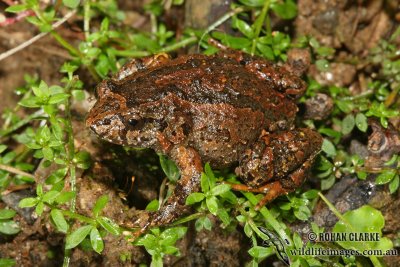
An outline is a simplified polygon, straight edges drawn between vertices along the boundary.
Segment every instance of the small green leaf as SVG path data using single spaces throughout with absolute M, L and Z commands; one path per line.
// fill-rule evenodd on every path
M 169 228 L 163 231 L 160 235 L 160 244 L 164 246 L 173 245 L 175 244 L 177 240 L 182 238 L 186 233 L 187 229 L 187 227 L 172 227 L 174 228 Z
M 353 114 L 349 114 L 343 119 L 342 124 L 342 133 L 345 135 L 350 133 L 353 129 L 355 125 L 355 121 L 354 116 Z
M 0 220 L 4 220 L 13 218 L 15 216 L 16 212 L 14 210 L 8 209 L 0 209 Z
M 164 172 L 170 181 L 175 182 L 179 179 L 180 175 L 180 174 L 179 170 L 174 161 L 173 161 L 169 159 L 163 155 L 159 154 L 160 164 Z
M 101 216 L 96 219 L 97 221 L 105 230 L 114 235 L 118 235 L 120 234 L 120 230 L 118 225 L 110 219 L 106 217 Z
M 316 60 L 315 64 L 318 70 L 324 72 L 328 71 L 330 66 L 329 67 L 329 63 L 328 60 L 324 59 L 319 59 L 317 60 Z
M 271 4 L 271 8 L 280 18 L 285 19 L 291 19 L 296 17 L 297 13 L 297 6 L 295 2 L 291 0 L 286 0 L 283 3 L 279 2 L 272 2 Z
M 163 253 L 170 255 L 177 255 L 179 253 L 179 249 L 174 246 L 167 246 L 163 247 Z
M 270 60 L 274 60 L 275 59 L 274 52 L 270 45 L 266 45 L 258 42 L 256 45 L 257 49 L 261 52 L 264 57 Z
M 77 167 L 83 169 L 87 169 L 90 167 L 91 163 L 91 158 L 90 153 L 89 153 L 86 151 L 79 151 L 79 152 L 75 154 L 73 161 L 75 164 L 76 162 Z
M 67 236 L 66 241 L 65 248 L 67 249 L 71 249 L 79 245 L 86 237 L 91 231 L 94 227 L 91 225 L 87 225 L 80 227 Z
M 7 146 L 2 144 L 0 144 L 0 154 L 4 152 L 7 148 Z
M 209 231 L 212 229 L 212 223 L 208 217 L 206 216 L 204 217 L 202 217 L 196 220 L 195 225 L 195 227 L 197 232 L 201 231 L 203 228 Z
M 250 39 L 253 38 L 254 34 L 253 30 L 245 21 L 236 18 L 235 20 L 234 18 L 234 27 L 238 29 L 239 29 L 240 32 L 248 38 Z
M 60 195 L 58 195 L 56 199 L 55 198 L 56 203 L 61 204 L 63 204 L 69 201 L 75 197 L 75 192 L 71 192 L 69 191 L 67 192 L 61 192 Z
M 366 132 L 368 127 L 367 118 L 363 113 L 359 113 L 356 115 L 355 122 L 357 127 L 360 131 L 365 132 Z
M 298 249 L 303 247 L 303 242 L 300 236 L 296 231 L 293 235 L 293 241 L 296 248 L 298 248 Z
M 100 255 L 104 248 L 104 243 L 99 232 L 97 228 L 93 228 L 90 233 L 90 239 L 92 247 L 94 250 L 95 251 Z
M 40 203 L 39 201 L 35 208 L 35 213 L 39 216 L 41 216 L 44 210 L 44 203 L 40 201 Z
M 202 173 L 201 176 L 201 191 L 205 193 L 209 192 L 210 191 L 209 180 L 209 179 L 205 173 Z
M 150 211 L 157 211 L 159 208 L 159 201 L 156 199 L 152 200 L 146 207 L 145 210 Z
M 4 10 L 7 12 L 14 13 L 18 13 L 22 11 L 28 10 L 27 5 L 21 4 L 23 5 L 14 5 L 10 6 Z
M 305 221 L 311 216 L 311 212 L 309 208 L 306 206 L 301 206 L 296 210 L 294 211 L 294 215 L 300 220 Z
M 80 0 L 63 0 L 63 4 L 68 7 L 73 9 L 79 6 L 80 2 Z
M 206 199 L 206 204 L 208 209 L 213 215 L 217 215 L 218 207 L 218 202 L 216 198 L 216 197 L 213 196 Z
M 358 233 L 362 234 L 369 233 L 379 233 L 379 241 L 366 241 L 362 242 L 356 241 L 348 241 L 352 239 L 348 238 L 347 237 L 346 241 L 336 241 L 339 245 L 346 249 L 356 250 L 360 252 L 367 250 L 381 250 L 385 251 L 394 247 L 390 239 L 385 237 L 381 237 L 383 228 L 385 223 L 384 218 L 381 212 L 368 205 L 365 205 L 355 210 L 349 211 L 342 215 L 345 221 L 340 220 L 336 223 L 333 229 L 334 233 L 356 234 Z M 364 218 L 368 218 L 367 220 Z
M 399 175 L 396 175 L 392 180 L 389 185 L 389 190 L 391 194 L 395 193 L 399 187 Z
M 72 95 L 74 99 L 78 101 L 82 101 L 85 100 L 86 96 L 84 90 L 72 90 Z
M 324 139 L 322 145 L 322 151 L 323 151 L 329 156 L 335 156 L 336 154 L 336 149 L 332 142 L 329 140 L 325 138 Z
M 0 220 L 0 233 L 8 235 L 12 235 L 17 234 L 21 230 L 18 224 L 14 221 L 13 220 L 3 221 Z
M 269 247 L 253 246 L 248 252 L 253 258 L 262 259 L 267 257 L 273 254 L 274 254 L 274 249 L 273 247 Z
M 26 198 L 22 199 L 19 203 L 19 207 L 22 208 L 26 208 L 35 206 L 39 201 L 37 198 Z
M 44 158 L 50 161 L 51 161 L 55 158 L 54 157 L 53 149 L 49 147 L 44 147 L 42 150 L 42 151 Z
M 67 233 L 69 226 L 64 217 L 63 213 L 58 209 L 52 209 L 50 214 L 53 221 L 58 231 L 59 231 L 63 233 Z
M 212 195 L 217 196 L 225 193 L 229 191 L 231 187 L 229 184 L 221 184 L 219 185 L 218 185 L 213 188 L 212 187 L 211 193 Z
M 17 262 L 13 259 L 4 258 L 0 258 L 0 267 L 11 267 L 15 265 L 16 263 Z
M 388 183 L 393 179 L 396 174 L 396 171 L 392 169 L 385 171 L 376 177 L 376 184 L 381 185 Z
M 323 179 L 321 181 L 321 190 L 326 190 L 332 187 L 336 180 L 335 176 L 333 174 L 328 177 L 329 178 Z
M 322 46 L 315 48 L 316 53 L 322 57 L 326 57 L 331 56 L 335 53 L 335 49 L 330 47 L 325 46 Z
M 50 130 L 47 125 L 44 126 L 38 129 L 36 136 L 36 138 L 39 144 L 45 144 L 49 142 L 51 138 L 51 134 Z
M 225 226 L 228 226 L 230 224 L 231 220 L 231 218 L 227 211 L 225 209 L 219 208 L 217 214 L 218 218 L 222 221 Z
M 302 196 L 304 198 L 310 199 L 314 199 L 314 198 L 318 197 L 318 192 L 320 191 L 313 189 L 311 190 L 309 190 L 303 193 Z
M 107 205 L 109 198 L 107 195 L 102 195 L 102 196 L 98 198 L 94 206 L 92 211 L 94 219 L 95 218 L 97 218 L 101 210 Z
M 204 169 L 205 174 L 206 174 L 209 179 L 210 188 L 214 186 L 216 178 L 215 180 L 215 177 L 214 172 L 213 172 L 209 163 L 206 163 Z
M 40 107 L 39 100 L 39 98 L 34 96 L 31 97 L 23 99 L 22 100 L 18 102 L 18 104 L 24 107 L 31 108 L 35 108 Z
M 138 246 L 144 246 L 147 248 L 153 248 L 157 246 L 158 244 L 158 240 L 154 235 L 150 234 L 143 235 L 145 236 L 139 238 L 134 241 L 134 244 Z
M 186 201 L 186 205 L 191 205 L 198 202 L 201 202 L 205 197 L 204 193 L 202 193 L 196 192 L 191 194 L 187 197 Z
M 253 231 L 249 223 L 246 222 L 244 228 L 244 232 L 246 236 L 250 238 L 252 236 L 253 232 Z
M 51 173 L 51 175 L 46 179 L 45 183 L 47 184 L 51 184 L 53 185 L 59 182 L 64 179 L 68 171 L 68 167 L 66 167 L 57 170 Z
M 59 93 L 52 95 L 49 100 L 48 103 L 49 104 L 56 104 L 64 101 L 68 99 L 70 95 L 66 93 Z
M 46 98 L 50 96 L 50 91 L 47 84 L 42 80 L 39 85 L 40 86 L 34 86 L 33 85 L 32 90 L 35 96 L 39 97 L 39 98 L 44 100 Z
M 43 195 L 42 200 L 43 201 L 47 203 L 52 204 L 53 202 L 57 197 L 60 193 L 60 192 L 52 190 L 47 192 Z
M 320 45 L 317 39 L 313 37 L 312 36 L 309 40 L 309 45 L 315 49 L 319 48 L 320 46 Z

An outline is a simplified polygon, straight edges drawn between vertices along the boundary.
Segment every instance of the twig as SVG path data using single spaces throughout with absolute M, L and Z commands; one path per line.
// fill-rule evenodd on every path
M 34 16 L 35 14 L 32 10 L 28 10 L 19 13 L 14 17 L 10 18 L 6 18 L 4 21 L 0 22 L 0 27 L 7 26 L 15 23 L 21 20 L 26 17 L 30 16 Z
M 14 54 L 32 44 L 38 40 L 42 38 L 48 34 L 48 32 L 42 32 L 14 48 L 11 49 L 1 54 L 0 55 L 0 61 L 1 61 L 10 56 Z M 63 18 L 52 25 L 52 29 L 54 29 L 58 27 L 65 22 L 70 18 L 75 15 L 76 11 L 77 10 L 72 10 L 63 17 Z
M 201 36 L 198 43 L 197 49 L 199 52 L 200 48 L 200 43 L 206 35 L 210 32 L 214 30 L 220 25 L 235 15 L 242 12 L 246 10 L 244 7 L 239 7 L 230 11 L 217 20 L 208 27 Z
M 6 165 L 0 164 L 0 169 L 12 173 L 19 175 L 20 175 L 32 178 L 34 179 L 35 178 L 34 175 L 31 174 L 20 170 L 16 168 Z

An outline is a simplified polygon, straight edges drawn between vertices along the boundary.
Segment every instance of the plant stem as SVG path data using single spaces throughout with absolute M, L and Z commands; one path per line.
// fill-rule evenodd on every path
M 76 216 L 75 212 L 76 202 L 76 175 L 75 164 L 73 163 L 73 159 L 75 154 L 74 137 L 72 126 L 71 109 L 71 97 L 66 101 L 65 110 L 65 130 L 67 133 L 67 153 L 70 183 L 71 192 L 75 193 L 71 201 L 69 215 L 73 215 Z M 68 267 L 70 262 L 70 258 L 71 250 L 64 248 L 64 254 L 63 267 Z M 66 92 L 70 94 L 74 84 L 78 79 L 75 75 L 68 83 L 66 87 Z M 77 217 L 84 220 L 84 218 Z M 68 212 L 67 210 L 62 212 Z
M 273 229 L 277 232 L 282 240 L 286 240 L 289 242 L 289 246 L 291 247 L 293 243 L 293 242 L 290 237 L 286 233 L 284 229 L 283 229 L 281 225 L 270 212 L 266 207 L 262 207 L 259 211 L 263 216 L 266 220 L 266 223 L 270 224 Z M 248 192 L 241 192 L 250 202 L 250 203 L 255 206 L 259 203 L 258 202 L 257 198 L 252 193 Z
M 133 58 L 139 57 L 143 57 L 151 55 L 149 54 L 151 53 L 147 51 L 129 50 L 119 50 L 112 48 L 110 48 L 110 51 L 115 55 L 125 57 L 135 57 Z
M 254 55 L 256 48 L 256 44 L 258 43 L 259 35 L 261 31 L 262 26 L 268 11 L 270 4 L 270 0 L 266 0 L 263 7 L 261 12 L 259 16 L 256 20 L 255 25 L 255 34 L 252 45 L 251 54 L 252 55 Z
M 78 57 L 81 59 L 85 58 L 84 57 L 84 56 L 80 51 L 76 49 L 70 44 L 60 35 L 55 31 L 51 31 L 52 36 L 66 49 L 73 55 Z M 86 65 L 93 78 L 96 80 L 94 81 L 100 81 L 100 78 L 93 66 L 94 65 L 88 64 L 90 65 Z
M 371 89 L 366 91 L 365 91 L 359 94 L 354 96 L 350 96 L 344 97 L 337 99 L 340 101 L 347 100 L 351 101 L 364 98 L 369 96 L 373 94 L 374 92 L 375 91 Z
M 152 54 L 151 53 L 147 51 L 135 50 L 119 50 L 113 49 L 112 52 L 114 55 L 126 57 L 140 57 L 149 56 Z M 190 44 L 194 43 L 197 41 L 197 37 L 193 36 L 188 38 L 187 38 L 180 41 L 171 45 L 165 47 L 158 52 L 170 52 L 186 46 Z
M 20 170 L 14 167 L 8 165 L 0 164 L 0 170 L 3 170 L 13 174 L 20 175 L 32 178 L 33 180 L 35 177 L 35 176 L 31 174 Z
M 65 117 L 66 121 L 65 125 L 65 129 L 67 133 L 67 153 L 68 163 L 70 178 L 70 186 L 72 192 L 76 193 L 76 172 L 76 167 L 73 161 L 75 154 L 74 135 L 71 122 L 72 121 L 71 114 L 71 98 L 69 98 L 66 103 L 65 108 Z M 66 92 L 71 94 L 71 91 L 75 82 L 79 79 L 77 76 L 74 76 L 68 83 L 66 87 Z M 76 195 L 75 193 L 75 197 L 71 200 L 71 204 L 70 211 L 73 212 L 75 211 L 76 199 Z
M 242 12 L 246 10 L 244 7 L 240 7 L 236 8 L 227 13 L 217 20 L 207 28 L 201 36 L 199 42 L 200 43 L 205 36 L 210 32 L 212 31 L 220 25 L 235 15 Z
M 90 32 L 90 9 L 91 5 L 90 4 L 90 0 L 85 0 L 84 3 L 84 27 L 85 39 L 87 40 L 89 36 Z
M 195 43 L 197 41 L 197 37 L 193 36 L 186 39 L 184 39 L 174 44 L 165 47 L 160 51 L 163 52 L 170 52 L 186 46 L 190 44 Z
M 36 112 L 29 115 L 23 119 L 19 121 L 15 124 L 13 125 L 9 128 L 5 130 L 0 132 L 0 141 L 2 141 L 1 138 L 6 136 L 10 134 L 29 123 L 33 120 L 38 118 L 43 117 L 44 113 L 42 109 L 41 109 L 37 111 Z
M 180 224 L 185 223 L 192 220 L 199 218 L 205 215 L 204 213 L 198 212 L 199 213 L 195 213 L 183 218 L 176 221 L 169 225 L 171 226 L 175 226 Z
M 89 224 L 94 224 L 97 222 L 94 219 L 84 216 L 68 210 L 61 210 L 62 214 L 66 216 L 73 219 L 77 219 L 82 222 L 85 222 Z

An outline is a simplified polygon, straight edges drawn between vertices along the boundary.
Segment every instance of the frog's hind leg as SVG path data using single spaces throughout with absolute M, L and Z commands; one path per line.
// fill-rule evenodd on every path
M 308 128 L 296 129 L 274 133 L 266 133 L 256 142 L 252 148 L 247 150 L 241 157 L 239 166 L 236 170 L 237 174 L 242 177 L 247 185 L 232 185 L 233 190 L 241 190 L 260 193 L 264 193 L 265 196 L 256 207 L 260 208 L 280 195 L 293 191 L 301 185 L 308 173 L 316 156 L 320 149 L 323 140 L 319 134 Z
M 280 180 L 268 183 L 265 185 L 255 188 L 246 185 L 240 184 L 231 184 L 231 189 L 239 191 L 244 191 L 265 194 L 263 198 L 258 202 L 256 206 L 256 211 L 268 203 L 272 201 L 279 196 L 289 193 L 293 191 L 299 187 L 304 181 L 308 171 L 310 169 L 314 159 L 309 159 L 298 169 L 286 177 Z
M 141 58 L 135 58 L 128 62 L 123 66 L 122 65 L 121 69 L 111 78 L 118 81 L 123 79 L 130 75 L 134 74 L 135 72 L 153 67 L 160 66 L 171 60 L 170 56 L 168 54 L 164 53 L 160 53 L 158 54 Z
M 201 159 L 198 153 L 194 149 L 181 146 L 176 148 L 170 153 L 171 157 L 177 164 L 181 172 L 181 177 L 178 181 L 172 194 L 168 199 L 164 206 L 161 207 L 158 211 L 150 213 L 143 213 L 131 227 L 139 226 L 141 228 L 137 235 L 139 235 L 144 232 L 150 227 L 166 225 L 176 220 L 187 211 L 187 206 L 185 205 L 186 199 L 191 193 L 199 191 L 200 187 L 200 179 L 202 171 L 203 171 Z

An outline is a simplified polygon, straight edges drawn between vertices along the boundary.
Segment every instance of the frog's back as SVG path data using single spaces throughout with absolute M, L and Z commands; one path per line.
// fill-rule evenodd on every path
M 248 109 L 255 112 L 264 114 L 263 118 L 258 118 L 264 122 L 264 128 L 271 130 L 289 128 L 292 124 L 297 108 L 295 104 L 282 93 L 275 89 L 276 85 L 272 80 L 262 79 L 240 62 L 231 57 L 216 56 L 208 56 L 195 54 L 176 58 L 165 63 L 163 65 L 139 71 L 128 77 L 112 89 L 126 98 L 128 107 L 136 107 L 144 103 L 160 101 L 167 97 L 178 98 L 193 107 L 201 105 L 213 105 L 220 104 L 231 105 L 235 110 L 242 109 Z

